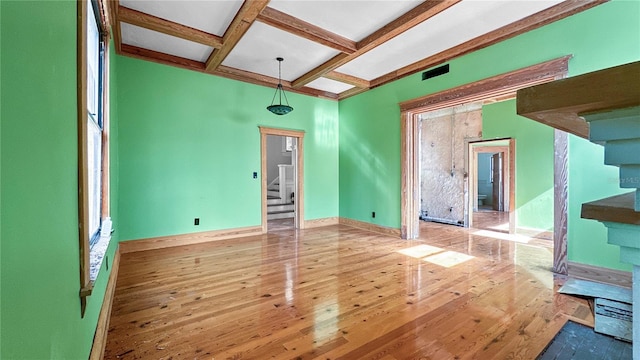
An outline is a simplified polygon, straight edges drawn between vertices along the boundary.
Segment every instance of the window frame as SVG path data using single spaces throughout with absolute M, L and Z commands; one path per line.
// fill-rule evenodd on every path
M 88 103 L 88 12 L 88 6 L 92 6 L 98 33 L 98 61 L 96 65 L 98 69 L 97 86 L 98 93 L 97 108 L 97 125 L 100 130 L 100 170 L 97 174 L 100 186 L 99 195 L 94 209 L 98 211 L 100 223 L 110 215 L 109 202 L 109 148 L 108 143 L 109 115 L 108 111 L 109 105 L 108 93 L 109 89 L 109 62 L 108 51 L 109 37 L 106 8 L 104 0 L 77 0 L 77 127 L 78 149 L 78 203 L 79 249 L 81 316 L 85 314 L 87 297 L 91 295 L 95 279 L 90 279 L 92 238 L 100 237 L 100 225 L 94 233 L 89 234 L 90 215 L 89 168 L 88 130 L 90 121 Z

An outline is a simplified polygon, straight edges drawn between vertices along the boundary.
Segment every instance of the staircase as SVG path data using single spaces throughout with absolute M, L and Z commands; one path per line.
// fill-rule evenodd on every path
M 282 199 L 279 194 L 279 189 L 275 188 L 268 188 L 267 195 L 267 219 L 270 220 L 288 218 L 293 218 L 295 214 L 295 206 L 293 202 L 287 200 L 289 199 Z
M 640 359 L 640 101 L 640 62 L 636 62 L 520 90 L 517 96 L 519 114 L 554 127 L 589 139 L 590 141 L 604 146 L 605 164 L 619 167 L 619 187 L 633 191 L 582 205 L 581 217 L 600 221 L 607 227 L 608 243 L 619 246 L 621 262 L 633 264 L 633 340 L 633 359 Z
M 269 220 L 289 218 L 295 218 L 295 207 L 293 195 L 294 185 L 294 170 L 293 165 L 282 164 L 277 166 L 279 167 L 279 176 L 270 183 L 267 188 L 267 219 Z
M 605 159 L 605 164 L 619 167 L 619 184 L 621 188 L 633 189 L 635 191 L 585 204 L 582 208 L 582 217 L 601 221 L 608 229 L 608 243 L 620 246 L 621 250 L 621 261 L 634 264 L 640 264 L 640 118 L 640 106 L 609 111 L 583 116 L 590 125 L 590 132 L 589 141 L 604 145 Z M 634 273 L 634 285 L 636 281 Z M 640 80 L 640 76 L 635 79 Z

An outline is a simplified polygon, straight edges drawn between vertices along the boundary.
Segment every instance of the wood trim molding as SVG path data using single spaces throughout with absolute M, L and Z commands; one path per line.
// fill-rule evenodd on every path
M 243 4 L 227 29 L 223 37 L 223 43 L 221 47 L 213 51 L 206 62 L 206 72 L 212 72 L 217 69 L 253 23 L 257 17 L 266 7 L 270 0 L 253 0 L 251 1 L 244 1 Z
M 183 234 L 157 237 L 133 240 L 121 241 L 119 245 L 119 249 L 122 254 L 140 251 L 159 249 L 178 246 L 198 244 L 207 242 L 239 237 L 253 236 L 262 234 L 260 226 L 253 226 L 247 227 L 227 229 L 200 232 Z
M 342 217 L 339 217 L 339 225 L 345 225 L 357 228 L 390 236 L 395 237 L 401 237 L 401 230 L 399 229 L 387 227 L 379 225 L 356 220 Z
M 334 49 L 347 54 L 350 54 L 356 51 L 356 42 L 344 37 L 321 28 L 317 26 L 272 8 L 266 6 L 258 16 L 257 20 L 266 24 L 306 39 Z
M 447 50 L 404 67 L 375 79 L 371 80 L 372 88 L 380 86 L 453 59 L 489 46 L 532 30 L 536 29 L 551 23 L 609 1 L 609 0 L 575 0 L 573 1 L 564 1 L 552 7 L 473 39 Z
M 553 271 L 558 274 L 567 275 L 568 271 L 567 256 L 568 258 L 568 150 L 568 134 L 563 131 L 555 129 L 554 132 L 554 230 L 553 234 L 554 246 Z
M 531 83 L 540 83 L 549 82 L 565 76 L 568 72 L 568 62 L 571 56 L 565 56 L 556 59 L 460 86 L 400 103 L 401 117 L 401 220 L 401 232 L 403 238 L 411 239 L 419 236 L 419 222 L 418 215 L 419 193 L 416 188 L 418 181 L 419 165 L 418 161 L 419 153 L 419 141 L 418 134 L 419 122 L 418 117 L 421 113 L 473 102 L 514 94 L 520 88 L 530 86 Z M 509 207 L 510 225 L 511 234 L 515 231 L 515 201 L 510 201 Z M 515 169 L 515 141 L 512 141 L 510 147 L 510 159 L 509 166 Z M 515 190 L 515 175 L 510 180 L 510 192 Z
M 122 38 L 121 33 L 121 27 L 119 19 L 119 0 L 108 0 L 110 13 L 111 18 L 110 16 L 111 33 L 113 37 L 114 42 L 114 46 L 117 54 L 121 53 Z
M 267 233 L 268 229 L 267 211 L 267 136 L 269 135 L 293 137 L 297 139 L 297 159 L 296 165 L 297 181 L 295 193 L 295 212 L 294 227 L 297 229 L 305 229 L 304 210 L 304 139 L 305 131 L 259 126 L 261 150 L 261 209 L 261 229 L 262 233 Z
M 321 77 L 328 72 L 332 71 L 352 60 L 379 46 L 414 27 L 454 5 L 461 0 L 438 0 L 436 1 L 427 1 L 423 2 L 391 22 L 373 33 L 357 43 L 357 51 L 348 55 L 343 53 L 338 55 L 321 65 L 313 69 L 292 82 L 293 87 L 299 87 L 307 84 Z
M 505 196 L 504 200 L 505 206 L 505 211 L 509 213 L 509 233 L 513 235 L 516 231 L 515 204 L 515 178 L 516 174 L 515 163 L 515 142 L 516 138 L 505 138 L 500 140 L 494 139 L 488 140 L 470 141 L 466 143 L 469 148 L 464 150 L 469 152 L 469 162 L 467 168 L 468 180 L 468 196 L 469 200 L 467 204 L 467 226 L 472 228 L 473 224 L 474 199 L 476 199 L 478 191 L 476 175 L 477 173 L 478 153 L 504 153 L 504 169 L 503 176 L 508 178 L 504 183 Z M 490 144 L 496 141 L 507 141 L 508 145 L 489 145 L 483 146 L 482 143 Z
M 322 227 L 336 225 L 340 224 L 339 223 L 339 217 L 329 217 L 327 218 L 323 218 L 308 220 L 305 221 L 305 229 L 308 229 Z
M 511 234 L 515 233 L 517 219 L 516 216 L 516 176 L 517 172 L 516 165 L 516 138 L 511 138 L 509 144 L 509 163 L 508 163 L 510 175 L 509 184 L 509 227 L 509 233 Z
M 200 30 L 151 15 L 118 5 L 118 20 L 130 24 L 194 42 L 215 48 L 220 48 L 223 43 L 221 37 Z
M 479 101 L 496 97 L 515 97 L 517 90 L 537 84 L 545 83 L 565 77 L 568 72 L 568 61 L 572 56 L 568 55 L 548 61 L 467 84 L 400 103 L 400 111 L 422 112 L 431 111 L 467 103 Z
M 119 244 L 115 252 L 111 267 L 111 272 L 109 275 L 102 306 L 99 315 L 97 325 L 89 360 L 99 360 L 103 359 L 105 350 L 111 312 L 118 274 L 119 270 L 120 254 Z
M 401 113 L 401 220 L 401 238 L 406 239 L 413 239 L 419 237 L 419 191 L 414 191 L 419 185 L 419 122 L 420 124 L 419 114 L 409 111 Z
M 621 271 L 617 270 L 600 267 L 568 261 L 568 273 L 569 277 L 578 278 L 603 283 L 629 288 L 632 288 L 632 272 Z

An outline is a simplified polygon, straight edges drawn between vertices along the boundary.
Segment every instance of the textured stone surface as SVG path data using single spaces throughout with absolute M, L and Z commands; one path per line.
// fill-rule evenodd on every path
M 465 155 L 468 151 L 465 147 L 465 140 L 475 140 L 481 138 L 482 124 L 481 106 L 465 105 L 457 107 L 424 114 L 421 123 L 421 160 L 421 209 L 431 219 L 455 223 L 463 223 L 465 214 L 464 187 L 466 175 L 465 170 Z

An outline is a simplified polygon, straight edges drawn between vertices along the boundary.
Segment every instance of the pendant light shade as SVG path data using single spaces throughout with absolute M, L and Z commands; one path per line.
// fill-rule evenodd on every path
M 279 66 L 279 70 L 278 83 L 271 105 L 267 107 L 267 110 L 277 115 L 283 115 L 287 114 L 294 109 L 289 105 L 281 83 L 281 64 L 284 59 L 282 57 L 278 57 L 277 59 Z M 287 104 L 283 104 L 282 101 L 283 96 L 286 103 Z M 278 100 L 278 104 L 274 104 L 277 96 Z

